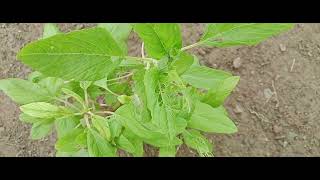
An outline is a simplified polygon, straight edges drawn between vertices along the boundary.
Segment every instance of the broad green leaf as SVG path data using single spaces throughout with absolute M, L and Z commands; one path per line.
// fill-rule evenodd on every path
M 83 131 L 78 135 L 77 136 L 75 139 L 75 142 L 80 146 L 86 148 L 87 146 L 87 135 L 86 131 Z
M 147 107 L 147 99 L 145 87 L 144 83 L 145 71 L 143 70 L 139 70 L 141 71 L 137 71 L 133 76 L 133 82 L 134 80 L 133 87 L 133 91 L 135 94 L 137 98 L 136 97 L 135 101 L 136 99 L 135 104 L 136 105 L 142 108 L 146 109 Z
M 182 75 L 181 78 L 188 83 L 197 88 L 211 89 L 216 87 L 224 80 L 232 76 L 230 73 L 224 71 L 212 69 L 204 66 L 193 66 Z
M 24 113 L 21 113 L 19 117 L 19 119 L 23 122 L 28 123 L 32 123 L 30 124 L 36 123 L 45 119 L 42 119 L 30 116 Z
M 179 75 L 183 74 L 186 70 L 187 71 L 194 62 L 195 60 L 194 61 L 194 56 L 191 55 L 185 52 L 181 52 L 181 54 L 177 57 L 176 58 L 173 62 L 172 65 L 176 70 Z
M 48 103 L 42 102 L 35 102 L 37 103 L 32 103 L 21 106 L 20 108 L 22 112 L 30 116 L 36 117 L 39 118 L 53 118 L 60 117 L 64 115 L 67 115 L 67 112 L 63 109 L 62 108 Z
M 180 50 L 182 46 L 182 39 L 180 30 L 180 26 L 178 24 L 170 23 L 160 23 L 156 24 L 146 23 L 138 23 L 134 25 L 134 31 L 138 33 L 139 37 L 144 41 L 145 49 L 149 56 L 158 59 L 160 59 L 165 56 L 170 56 L 173 51 L 176 50 Z
M 73 153 L 79 151 L 81 148 L 78 143 L 75 139 L 80 135 L 83 133 L 83 129 L 73 129 L 73 130 L 69 132 L 64 136 L 58 139 L 55 145 L 56 150 L 63 152 L 69 153 Z
M 193 130 L 187 130 L 189 131 L 185 131 L 183 134 L 184 141 L 187 146 L 195 150 L 199 153 L 200 156 L 212 156 L 213 146 L 208 140 L 207 138 L 202 135 L 199 131 Z
M 46 119 L 48 120 L 39 121 L 33 124 L 31 131 L 31 139 L 41 139 L 48 135 L 48 134 L 52 132 L 54 124 L 54 120 L 52 119 Z
M 11 78 L 13 79 L 8 79 L 0 80 L 0 90 L 4 91 L 11 99 L 17 103 L 22 104 L 26 104 L 34 102 L 44 101 L 48 101 L 52 99 L 48 91 L 37 84 L 25 80 L 19 79 L 15 79 Z
M 117 109 L 116 114 L 116 120 L 119 120 L 126 128 L 130 129 L 133 133 L 142 138 L 151 139 L 158 133 L 154 132 L 153 132 L 146 127 L 145 126 L 145 125 L 137 119 L 140 119 L 136 116 L 139 116 L 135 113 L 135 109 L 133 105 L 131 104 L 126 104 Z
M 213 107 L 218 107 L 223 104 L 223 103 L 228 96 L 229 96 L 232 91 L 236 86 L 239 81 L 240 77 L 238 76 L 233 76 L 226 79 L 215 89 L 211 90 L 203 97 L 202 102 L 206 103 L 212 106 Z
M 87 139 L 89 156 L 92 157 L 115 157 L 116 155 L 116 149 L 110 144 L 97 132 L 95 130 L 89 129 L 89 130 L 87 134 Z
M 61 33 L 59 30 L 59 29 L 56 24 L 52 23 L 45 23 L 44 26 L 43 34 L 43 38 L 47 38 L 55 35 Z
M 92 123 L 93 127 L 95 127 L 98 131 L 102 137 L 109 141 L 111 141 L 111 132 L 109 126 L 109 125 L 106 118 L 96 115 L 92 117 Z
M 130 141 L 130 140 L 123 135 L 121 135 L 121 137 L 120 135 L 118 139 L 117 137 L 116 143 L 119 147 L 119 148 L 124 150 L 130 153 L 134 153 L 136 151 L 135 147 Z
M 174 121 L 175 128 L 174 126 L 175 130 L 175 131 L 177 135 L 181 133 L 185 130 L 187 126 L 187 121 L 183 118 L 181 117 L 177 117 L 174 119 L 175 123 Z
M 110 32 L 110 34 L 111 34 L 122 49 L 125 55 L 126 53 L 127 55 L 127 41 L 130 33 L 132 29 L 132 26 L 128 23 L 99 23 L 98 26 L 104 28 Z
M 237 132 L 237 128 L 233 122 L 229 118 L 226 114 L 223 108 L 219 107 L 218 108 L 214 108 L 207 104 L 198 101 L 195 106 L 195 109 L 188 123 L 188 127 L 192 128 L 206 132 L 219 133 L 225 133 L 229 134 Z
M 151 116 L 154 117 L 153 110 L 154 109 L 156 104 L 157 104 L 158 94 L 156 91 L 159 81 L 159 73 L 157 69 L 157 68 L 154 67 L 146 71 L 144 77 L 144 83 L 146 98 L 147 106 L 148 108 L 151 112 Z
M 121 95 L 117 97 L 118 101 L 122 104 L 126 104 L 131 102 L 132 98 L 133 97 L 125 95 Z
M 121 133 L 122 129 L 122 127 L 121 123 L 116 120 L 115 118 L 111 118 L 109 123 L 110 131 L 113 139 L 114 138 L 119 137 Z
M 125 129 L 122 134 L 124 136 L 128 139 L 133 146 L 134 148 L 134 152 L 132 152 L 133 156 L 136 157 L 142 157 L 144 153 L 144 148 L 142 139 L 137 136 L 129 130 L 127 129 Z
M 71 117 L 65 117 L 59 118 L 55 120 L 55 125 L 57 133 L 57 134 L 59 138 L 64 136 L 73 130 L 77 125 L 80 122 L 78 118 L 74 116 L 69 116 Z
M 175 146 L 169 146 L 167 147 L 160 147 L 159 152 L 159 157 L 175 157 L 177 150 Z
M 47 90 L 50 94 L 53 97 L 59 96 L 57 95 L 62 91 L 60 91 L 61 89 L 64 85 L 64 80 L 59 78 L 51 77 L 46 77 L 48 78 L 41 79 L 38 84 L 42 87 L 46 89 L 47 89 Z
M 107 73 L 113 68 L 112 64 L 113 62 L 112 57 L 119 58 L 124 55 L 121 49 L 117 44 L 108 31 L 103 28 L 96 27 L 87 29 L 75 31 L 65 34 L 60 34 L 44 39 L 33 42 L 25 46 L 18 54 L 17 58 L 30 67 L 48 76 L 59 77 L 68 80 L 70 79 L 86 81 L 92 81 L 104 78 Z
M 208 24 L 205 31 L 203 36 L 200 41 L 200 43 L 210 46 L 221 47 L 225 47 L 241 45 L 255 45 L 261 42 L 266 39 L 290 29 L 294 26 L 293 24 L 269 23 L 214 23 L 212 24 Z

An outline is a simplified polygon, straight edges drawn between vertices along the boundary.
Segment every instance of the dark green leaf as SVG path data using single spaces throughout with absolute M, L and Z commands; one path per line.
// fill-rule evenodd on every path
M 168 146 L 166 147 L 160 147 L 159 152 L 159 157 L 175 157 L 177 150 L 175 146 Z

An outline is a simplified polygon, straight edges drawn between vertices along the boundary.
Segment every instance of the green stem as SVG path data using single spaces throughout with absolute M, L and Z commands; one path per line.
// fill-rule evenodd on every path
M 159 63 L 158 62 L 158 60 L 151 58 L 143 58 L 139 57 L 125 56 L 124 58 L 128 59 L 141 61 L 145 62 L 145 61 L 154 63 L 155 64 Z
M 197 46 L 202 45 L 203 41 L 199 41 L 199 42 L 192 44 L 188 46 L 182 48 L 181 51 L 185 51 L 189 49 L 193 48 Z

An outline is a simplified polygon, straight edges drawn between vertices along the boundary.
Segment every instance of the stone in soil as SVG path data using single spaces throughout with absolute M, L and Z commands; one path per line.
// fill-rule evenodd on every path
M 286 46 L 282 44 L 279 45 L 281 51 L 284 52 L 286 51 Z
M 241 58 L 240 57 L 236 57 L 238 58 L 234 59 L 233 63 L 233 67 L 236 69 L 240 68 L 242 63 Z

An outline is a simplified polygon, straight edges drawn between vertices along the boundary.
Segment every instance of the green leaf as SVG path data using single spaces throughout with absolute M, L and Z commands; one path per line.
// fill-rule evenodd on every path
M 92 123 L 93 127 L 95 127 L 98 131 L 102 137 L 109 141 L 111 141 L 111 132 L 109 126 L 109 125 L 106 118 L 96 115 L 94 115 L 92 119 Z
M 207 104 L 198 101 L 195 106 L 195 109 L 188 123 L 188 127 L 200 130 L 205 132 L 220 133 L 225 133 L 229 134 L 237 132 L 237 128 L 235 125 L 229 118 L 226 114 L 223 108 L 219 107 L 218 108 L 214 108 Z
M 127 41 L 130 33 L 132 29 L 132 26 L 128 23 L 99 23 L 98 26 L 104 28 L 110 32 L 110 34 L 111 34 L 122 49 L 125 55 L 126 53 L 127 55 Z
M 113 69 L 112 62 L 113 64 L 112 57 L 119 58 L 124 55 L 121 49 L 117 44 L 108 31 L 103 28 L 96 27 L 72 32 L 65 34 L 60 34 L 44 39 L 33 42 L 25 46 L 18 54 L 17 58 L 30 67 L 48 76 L 57 77 L 68 80 L 70 79 L 86 81 L 92 81 L 104 78 L 107 73 Z
M 135 147 L 130 141 L 130 140 L 123 135 L 120 135 L 118 139 L 117 137 L 116 143 L 119 147 L 119 148 L 124 150 L 130 153 L 134 153 L 136 151 Z
M 87 134 L 87 139 L 89 156 L 92 157 L 115 157 L 116 155 L 116 149 L 103 138 L 100 134 L 95 131 L 91 129 L 90 128 Z
M 109 123 L 110 131 L 113 139 L 114 138 L 119 137 L 121 133 L 122 129 L 122 127 L 121 123 L 116 120 L 115 118 L 111 118 L 110 122 Z
M 79 145 L 78 141 L 74 140 L 76 139 L 83 133 L 83 129 L 73 129 L 73 130 L 69 132 L 65 135 L 57 140 L 56 144 L 55 145 L 56 150 L 62 152 L 70 153 L 74 153 L 80 150 L 81 148 Z
M 36 117 L 39 118 L 53 118 L 60 117 L 64 115 L 67 115 L 67 111 L 66 113 L 62 108 L 48 103 L 42 102 L 35 102 L 37 103 L 32 103 L 21 106 L 20 108 L 22 112 L 30 116 Z
M 134 157 L 142 157 L 144 153 L 144 148 L 142 139 L 137 136 L 129 130 L 127 129 L 125 129 L 122 134 L 124 136 L 128 139 L 133 146 L 134 148 L 134 152 L 130 152 L 132 153 Z
M 211 89 L 215 88 L 224 80 L 232 76 L 230 73 L 224 71 L 212 69 L 204 66 L 193 66 L 182 75 L 181 78 L 188 83 L 197 88 Z
M 232 91 L 236 86 L 240 79 L 240 77 L 238 76 L 234 76 L 226 79 L 215 89 L 211 90 L 203 97 L 202 102 L 204 102 L 212 106 L 213 107 L 218 107 L 223 104 L 223 103 L 228 96 L 229 96 Z
M 157 68 L 154 67 L 146 71 L 144 77 L 144 83 L 146 98 L 147 106 L 148 108 L 151 112 L 151 116 L 154 117 L 153 110 L 154 109 L 156 104 L 157 104 L 158 94 L 156 91 L 158 85 L 159 79 L 159 73 L 157 69 Z
M 185 52 L 181 52 L 181 54 L 177 57 L 176 58 L 173 62 L 172 65 L 172 67 L 174 67 L 179 75 L 183 74 L 186 70 L 187 71 L 194 62 L 195 60 L 194 61 L 194 56 L 191 55 Z
M 84 90 L 86 90 L 91 86 L 92 82 L 90 81 L 81 81 L 80 83 L 80 87 Z
M 89 157 L 89 155 L 87 151 L 83 149 L 78 150 L 80 151 L 74 152 L 69 153 L 71 152 L 65 152 L 57 151 L 56 153 L 56 157 Z
M 38 84 L 42 87 L 46 89 L 47 89 L 47 90 L 50 94 L 53 97 L 59 96 L 57 95 L 62 91 L 60 91 L 61 89 L 64 85 L 64 80 L 59 78 L 51 77 L 46 77 L 48 78 L 41 79 Z
M 38 118 L 30 116 L 24 113 L 21 113 L 19 117 L 19 119 L 23 122 L 28 123 L 32 123 L 30 124 L 36 123 L 43 120 L 43 119 Z
M 199 131 L 193 130 L 187 130 L 189 131 L 185 131 L 183 134 L 184 141 L 187 146 L 195 150 L 199 153 L 200 156 L 212 156 L 213 146 L 208 140 L 207 138 L 202 135 Z
M 78 118 L 74 116 L 69 116 L 71 117 L 65 117 L 59 118 L 55 120 L 55 125 L 57 133 L 57 134 L 59 138 L 64 136 L 74 129 L 77 125 L 80 122 Z
M 170 55 L 172 51 L 176 50 L 181 49 L 182 45 L 182 38 L 180 30 L 180 26 L 178 24 L 170 23 L 161 23 L 157 24 L 145 23 L 138 23 L 134 25 L 134 31 L 138 33 L 139 37 L 143 40 L 145 44 L 145 48 L 149 56 L 158 59 L 160 59 L 165 56 L 169 56 Z
M 43 34 L 43 38 L 47 38 L 55 35 L 61 33 L 59 30 L 59 29 L 56 24 L 52 23 L 45 23 L 44 26 Z
M 159 152 L 159 157 L 175 157 L 177 150 L 175 146 L 168 146 L 166 147 L 160 147 Z
M 48 91 L 37 84 L 24 80 L 20 79 L 16 79 L 10 78 L 12 79 L 8 79 L 0 80 L 0 90 L 4 91 L 11 99 L 17 103 L 22 104 L 26 104 L 34 102 L 44 101 L 48 101 L 52 99 Z
M 212 24 L 208 24 L 205 31 L 203 36 L 200 41 L 200 43 L 210 46 L 221 47 L 225 47 L 241 45 L 255 45 L 261 42 L 266 39 L 290 29 L 295 25 L 293 24 L 269 23 L 214 23 Z
M 35 139 L 41 139 L 48 135 L 51 131 L 52 132 L 54 124 L 54 120 L 52 119 L 46 119 L 48 120 L 39 121 L 33 124 L 31 131 L 31 139 L 37 140 Z
M 37 83 L 42 79 L 46 77 L 41 73 L 37 71 L 35 71 L 29 74 L 27 79 L 29 79 L 27 80 L 33 83 Z
M 64 88 L 62 88 L 62 92 L 71 97 L 72 97 L 77 101 L 84 106 L 85 106 L 85 102 L 84 102 L 83 98 L 76 93 L 68 89 Z

